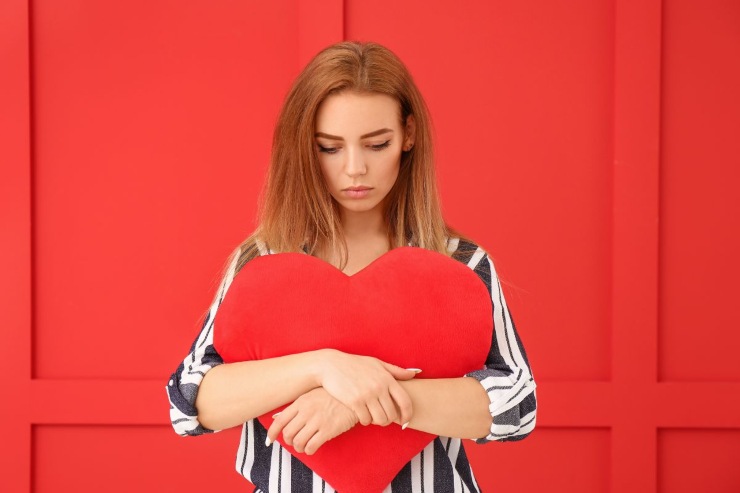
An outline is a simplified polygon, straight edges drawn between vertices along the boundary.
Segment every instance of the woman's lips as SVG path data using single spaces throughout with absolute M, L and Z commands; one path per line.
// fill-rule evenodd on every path
M 343 189 L 343 194 L 350 198 L 363 198 L 368 195 L 372 188 L 362 188 L 360 189 Z

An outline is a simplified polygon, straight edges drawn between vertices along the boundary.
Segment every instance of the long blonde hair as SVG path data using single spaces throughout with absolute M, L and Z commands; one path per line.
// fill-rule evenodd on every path
M 403 151 L 397 180 L 387 196 L 385 214 L 390 248 L 411 245 L 433 250 L 449 256 L 446 246 L 446 237 L 453 236 L 470 241 L 446 223 L 442 216 L 434 165 L 433 130 L 427 106 L 407 69 L 397 56 L 387 48 L 374 42 L 343 41 L 325 48 L 310 61 L 295 80 L 283 104 L 274 131 L 270 162 L 265 183 L 259 197 L 258 228 L 242 242 L 232 255 L 239 254 L 236 272 L 249 260 L 259 254 L 258 240 L 275 252 L 299 252 L 305 247 L 311 255 L 322 241 L 341 252 L 341 270 L 347 263 L 347 251 L 337 203 L 331 196 L 321 173 L 314 137 L 317 110 L 327 96 L 344 91 L 387 94 L 399 102 L 403 127 L 409 115 L 414 115 L 416 130 L 414 145 L 410 151 Z

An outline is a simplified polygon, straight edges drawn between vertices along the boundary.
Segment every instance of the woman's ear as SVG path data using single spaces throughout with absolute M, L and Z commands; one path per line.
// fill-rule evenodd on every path
M 414 115 L 409 113 L 406 120 L 405 130 L 404 132 L 405 136 L 403 148 L 405 151 L 409 151 L 413 147 L 415 140 L 416 127 Z

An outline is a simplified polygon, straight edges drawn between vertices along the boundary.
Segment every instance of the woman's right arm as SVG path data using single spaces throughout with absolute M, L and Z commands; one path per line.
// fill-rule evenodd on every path
M 236 426 L 290 402 L 307 392 L 319 386 L 320 378 L 321 350 L 261 360 L 247 361 L 219 365 L 208 372 L 202 380 L 195 404 L 199 423 L 209 429 L 218 430 Z
M 406 380 L 414 377 L 416 373 L 384 362 L 376 358 L 345 353 L 331 349 L 321 349 L 307 352 L 260 360 L 222 364 L 208 372 L 201 383 L 196 402 L 199 423 L 209 429 L 223 429 L 237 425 L 291 402 L 314 388 L 323 387 L 328 393 L 354 411 L 362 425 L 387 425 L 398 419 L 403 423 L 408 422 L 412 415 L 411 399 L 395 378 Z

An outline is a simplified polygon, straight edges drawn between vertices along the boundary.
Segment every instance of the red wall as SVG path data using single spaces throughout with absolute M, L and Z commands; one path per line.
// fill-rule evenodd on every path
M 734 189 L 740 176 L 740 4 L 732 1 L 471 1 L 454 7 L 449 3 L 338 0 L 261 2 L 37 2 L 4 0 L 0 5 L 0 305 L 6 321 L 0 328 L 4 344 L 0 491 L 169 491 L 218 485 L 226 491 L 243 491 L 246 484 L 233 469 L 238 431 L 181 439 L 170 429 L 164 384 L 195 336 L 229 251 L 254 228 L 256 198 L 267 166 L 272 127 L 290 81 L 317 50 L 340 39 L 377 40 L 395 51 L 407 64 L 430 105 L 436 129 L 440 183 L 447 221 L 476 238 L 494 257 L 538 383 L 538 428 L 523 442 L 468 447 L 483 491 L 664 492 L 740 490 L 740 414 L 737 295 L 740 203 Z

